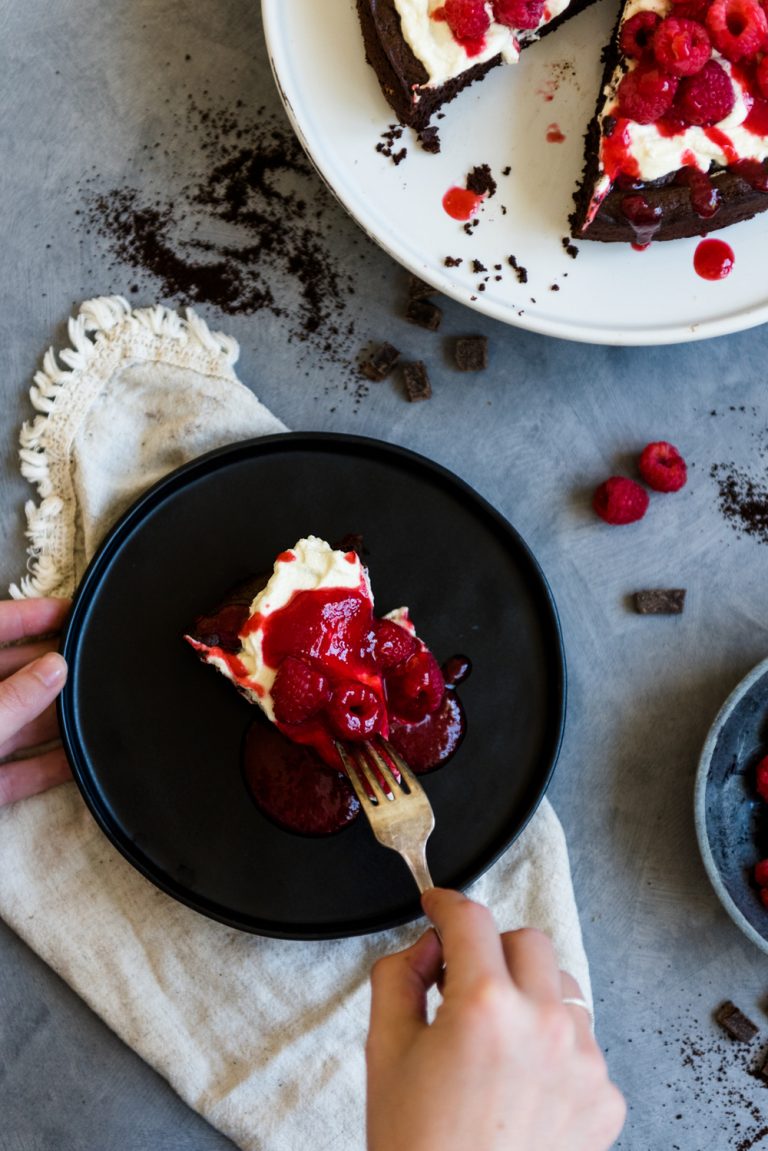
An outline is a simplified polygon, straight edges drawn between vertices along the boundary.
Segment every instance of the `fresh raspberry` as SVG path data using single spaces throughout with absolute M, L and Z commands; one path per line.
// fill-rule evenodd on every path
M 417 642 L 414 636 L 403 627 L 390 620 L 383 619 L 377 623 L 375 631 L 375 658 L 382 672 L 387 673 L 402 664 L 413 655 L 417 648 Z
M 327 710 L 328 719 L 333 729 L 340 738 L 346 740 L 364 740 L 382 729 L 383 709 L 379 696 L 367 685 L 347 679 L 334 688 Z
M 670 16 L 661 22 L 653 37 L 653 52 L 658 65 L 675 76 L 686 76 L 695 74 L 701 70 L 711 55 L 711 43 L 706 28 L 700 22 L 682 17 Z
M 706 23 L 712 41 L 716 49 L 729 61 L 736 61 L 752 56 L 765 47 L 768 30 L 768 22 L 758 0 L 713 0 L 706 15 Z
M 302 723 L 318 712 L 330 699 L 330 691 L 327 679 L 323 674 L 301 659 L 288 655 L 279 667 L 272 689 L 275 717 L 279 723 L 290 725 Z
M 492 6 L 495 19 L 497 23 L 519 30 L 530 30 L 538 27 L 542 20 L 544 13 L 544 0 L 492 0 Z
M 768 859 L 763 859 L 756 864 L 754 868 L 754 879 L 758 886 L 762 888 L 768 887 Z
M 768 755 L 757 764 L 756 771 L 756 789 L 759 796 L 764 800 L 768 801 Z
M 635 522 L 644 516 L 649 504 L 649 494 L 636 482 L 623 476 L 613 476 L 598 486 L 593 495 L 593 507 L 597 515 L 608 523 L 618 525 Z
M 658 492 L 676 492 L 685 485 L 687 477 L 687 465 L 676 447 L 666 441 L 650 442 L 643 450 L 639 459 L 639 470 L 641 477 L 648 486 Z
M 672 104 L 678 84 L 678 79 L 651 65 L 641 63 L 623 77 L 618 88 L 619 111 L 621 115 L 642 124 L 654 123 L 669 110 Z
M 443 8 L 445 19 L 455 39 L 461 42 L 481 39 L 485 34 L 490 26 L 490 18 L 486 10 L 484 0 L 445 0 Z
M 735 99 L 732 83 L 727 73 L 715 60 L 710 59 L 696 75 L 683 78 L 680 82 L 674 105 L 675 112 L 690 125 L 706 126 L 717 124 L 729 114 L 733 107 Z
M 656 13 L 649 10 L 640 10 L 622 24 L 619 37 L 619 46 L 622 53 L 629 58 L 639 59 L 649 53 L 651 40 L 654 32 L 661 22 L 661 17 Z
M 425 648 L 418 651 L 393 675 L 386 679 L 389 709 L 397 718 L 409 723 L 417 723 L 436 710 L 442 701 L 445 690 L 445 682 L 439 666 L 433 655 Z

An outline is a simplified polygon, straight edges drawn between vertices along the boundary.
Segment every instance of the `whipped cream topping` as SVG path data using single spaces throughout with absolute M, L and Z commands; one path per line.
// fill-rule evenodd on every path
M 241 649 L 235 661 L 214 649 L 201 650 L 201 644 L 194 645 L 206 661 L 235 683 L 246 696 L 260 707 L 271 721 L 275 722 L 272 689 L 278 668 L 266 663 L 263 647 L 266 623 L 270 616 L 284 608 L 298 591 L 357 589 L 373 603 L 368 574 L 356 553 L 335 550 L 324 540 L 310 536 L 298 541 L 295 546 L 277 556 L 271 577 L 251 603 L 247 621 L 240 634 Z
M 520 31 L 495 22 L 490 1 L 484 5 L 492 23 L 484 36 L 481 50 L 471 56 L 455 37 L 445 20 L 435 19 L 432 14 L 443 7 L 444 0 L 394 0 L 395 7 L 400 17 L 402 34 L 411 50 L 424 66 L 430 78 L 425 87 L 438 87 L 454 79 L 476 64 L 485 63 L 500 54 L 504 63 L 515 63 L 519 57 L 519 41 L 537 38 L 537 29 Z M 570 0 L 551 0 L 546 6 L 539 28 L 564 11 Z
M 620 117 L 623 140 L 622 152 L 636 163 L 638 177 L 646 182 L 658 179 L 686 166 L 693 166 L 706 173 L 713 163 L 724 167 L 743 159 L 762 160 L 768 157 L 768 138 L 747 129 L 744 125 L 753 103 L 752 95 L 742 86 L 729 61 L 713 50 L 712 57 L 723 69 L 730 78 L 734 93 L 734 106 L 727 117 L 711 127 L 690 126 L 673 135 L 662 134 L 655 123 L 642 124 Z M 662 19 L 670 14 L 674 6 L 669 0 L 630 0 L 623 13 L 622 24 L 641 10 L 656 12 Z M 618 66 L 604 90 L 605 101 L 600 118 L 602 124 L 607 116 L 619 117 L 617 91 L 625 70 Z M 600 199 L 610 190 L 612 174 L 604 171 L 595 190 L 596 197 Z M 637 65 L 637 61 L 628 61 L 631 70 Z

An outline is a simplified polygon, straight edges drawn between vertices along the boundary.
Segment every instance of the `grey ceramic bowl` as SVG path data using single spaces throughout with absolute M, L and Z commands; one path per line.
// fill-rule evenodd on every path
M 768 953 L 768 909 L 762 904 L 752 878 L 754 863 L 768 855 L 768 804 L 759 799 L 755 790 L 754 769 L 759 760 L 768 753 L 768 662 L 767 658 L 751 671 L 726 700 L 710 730 L 699 761 L 695 791 L 695 819 L 699 845 L 708 875 L 725 909 L 737 925 L 756 946 Z

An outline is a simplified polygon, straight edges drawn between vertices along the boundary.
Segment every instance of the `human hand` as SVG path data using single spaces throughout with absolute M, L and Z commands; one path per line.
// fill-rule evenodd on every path
M 433 889 L 423 895 L 423 907 L 444 940 L 430 930 L 410 949 L 380 960 L 373 969 L 371 1020 L 366 1052 L 368 1068 L 368 1151 L 561 1151 L 606 1151 L 621 1131 L 625 1114 L 624 1098 L 608 1078 L 605 1062 L 592 1033 L 590 1016 L 582 1006 L 563 1004 L 563 998 L 582 996 L 575 979 L 559 970 L 551 943 L 545 934 L 528 928 L 499 935 L 489 910 L 453 891 Z M 442 1000 L 432 1024 L 426 1023 L 426 996 L 446 963 Z
M 15 601 L 0 601 L 0 806 L 4 805 L 48 789 L 72 777 L 62 746 L 26 755 L 29 750 L 57 739 L 59 734 L 54 701 L 64 684 L 67 673 L 66 661 L 56 651 L 55 635 L 69 610 L 69 600 L 43 598 Z

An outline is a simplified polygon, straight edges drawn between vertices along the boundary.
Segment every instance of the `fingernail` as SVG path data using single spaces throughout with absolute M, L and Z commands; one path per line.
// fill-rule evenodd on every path
M 46 687 L 54 687 L 64 682 L 67 671 L 67 663 L 59 653 L 51 652 L 42 657 L 32 665 L 33 674 Z

